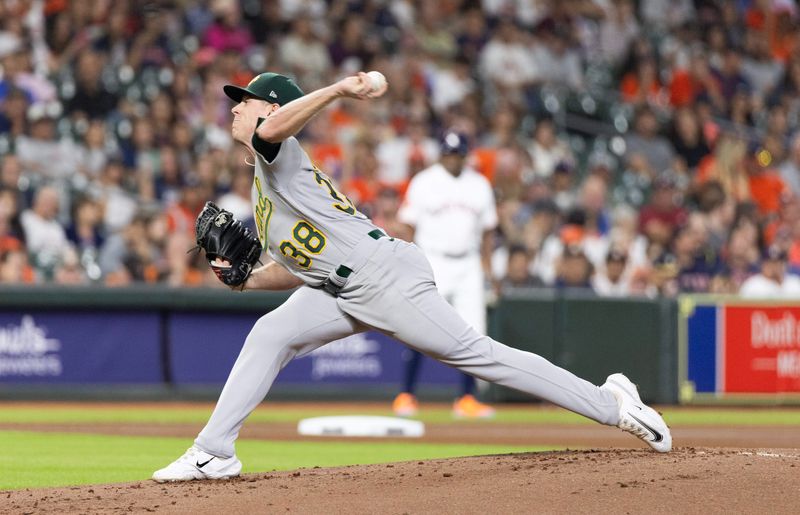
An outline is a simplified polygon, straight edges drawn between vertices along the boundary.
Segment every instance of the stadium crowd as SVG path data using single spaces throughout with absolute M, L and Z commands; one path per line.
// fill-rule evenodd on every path
M 243 84 L 265 69 L 288 74 L 307 92 L 360 70 L 381 70 L 389 80 L 389 93 L 374 102 L 341 101 L 312 121 L 299 137 L 311 156 L 374 221 L 392 234 L 404 234 L 395 217 L 410 176 L 438 160 L 438 137 L 444 129 L 459 129 L 473 141 L 471 162 L 494 186 L 500 222 L 493 261 L 495 289 L 573 288 L 611 296 L 701 292 L 800 297 L 800 234 L 800 20 L 792 0 L 444 0 L 433 2 L 402 0 L 171 0 L 148 2 L 125 0 L 0 0 L 0 283 L 100 284 L 117 287 L 141 282 L 181 286 L 219 286 L 200 255 L 191 252 L 195 216 L 209 198 L 243 219 L 251 218 L 249 157 L 229 137 L 231 103 L 221 90 L 225 83 Z

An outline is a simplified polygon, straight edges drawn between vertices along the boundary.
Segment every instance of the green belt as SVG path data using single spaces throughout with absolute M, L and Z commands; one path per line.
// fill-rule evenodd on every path
M 340 265 L 335 271 L 336 275 L 343 278 L 348 278 L 354 271 L 345 265 Z M 327 279 L 322 283 L 322 288 L 335 296 L 341 288 L 337 287 Z M 376 240 L 385 237 L 389 237 L 380 229 L 376 229 L 369 232 L 368 236 Z
M 387 235 L 380 229 L 376 229 L 369 232 L 368 235 L 369 236 L 374 239 L 377 240 L 383 237 L 387 237 Z

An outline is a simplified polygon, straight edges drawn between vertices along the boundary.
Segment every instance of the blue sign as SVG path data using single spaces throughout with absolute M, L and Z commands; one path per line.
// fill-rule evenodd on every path
M 687 345 L 687 379 L 693 382 L 696 393 L 712 393 L 716 391 L 717 353 L 717 306 L 713 305 L 696 306 L 693 312 L 688 318 L 687 323 L 688 340 Z
M 158 383 L 163 382 L 163 372 L 161 363 L 159 317 L 157 313 L 121 312 L 41 311 L 0 312 L 0 383 L 13 383 L 32 384 L 41 383 L 100 384 L 115 383 L 119 384 Z

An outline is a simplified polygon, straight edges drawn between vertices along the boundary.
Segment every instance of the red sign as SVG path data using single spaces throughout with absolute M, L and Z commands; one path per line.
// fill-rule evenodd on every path
M 722 354 L 717 357 L 723 373 L 719 379 L 720 391 L 731 393 L 775 393 L 800 392 L 800 307 L 737 307 L 728 306 L 721 309 L 723 330 L 718 343 Z

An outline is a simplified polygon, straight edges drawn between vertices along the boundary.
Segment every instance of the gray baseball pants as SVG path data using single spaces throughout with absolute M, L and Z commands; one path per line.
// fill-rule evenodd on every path
M 378 240 L 367 238 L 356 247 L 347 265 L 354 271 L 337 297 L 322 290 L 304 286 L 295 291 L 283 305 L 260 318 L 251 330 L 235 363 L 210 419 L 195 441 L 199 448 L 213 455 L 227 458 L 235 454 L 234 443 L 246 418 L 265 397 L 280 370 L 294 358 L 305 355 L 325 344 L 368 329 L 377 329 L 419 351 L 475 377 L 533 395 L 604 424 L 617 425 L 619 418 L 617 401 L 613 395 L 534 354 L 509 347 L 473 330 L 438 293 L 429 264 L 421 251 L 413 244 L 385 237 Z

